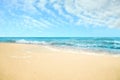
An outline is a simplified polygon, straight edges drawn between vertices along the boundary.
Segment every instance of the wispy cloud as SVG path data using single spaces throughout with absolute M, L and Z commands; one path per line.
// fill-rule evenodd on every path
M 49 28 L 54 25 L 49 22 L 43 19 L 37 20 L 32 17 L 23 15 L 22 17 L 21 15 L 21 19 L 19 24 L 17 25 L 21 25 L 21 27 L 25 28 L 25 27 L 30 29 L 37 28 L 38 30 L 42 30 L 48 28 Z
M 116 23 L 120 22 L 120 9 L 119 11 L 120 5 L 119 6 L 120 2 L 119 0 L 68 0 L 70 1 L 66 0 L 65 4 L 65 8 L 67 12 L 76 16 L 79 18 L 78 22 L 82 20 L 84 22 L 85 22 L 95 25 L 99 24 L 100 25 L 105 25 L 109 27 L 120 27 L 120 25 L 119 25 Z M 116 24 L 114 24 L 115 22 Z
M 97 26 L 101 26 L 116 27 L 120 27 L 120 4 L 120 0 L 6 0 L 1 0 L 4 2 L 2 3 L 6 5 L 5 7 L 10 13 L 8 14 L 14 14 L 22 18 L 23 22 L 22 20 L 21 23 L 27 26 L 34 26 L 42 28 L 46 28 L 62 25 L 70 24 L 74 25 L 78 25 L 85 24 L 83 25 L 90 24 Z

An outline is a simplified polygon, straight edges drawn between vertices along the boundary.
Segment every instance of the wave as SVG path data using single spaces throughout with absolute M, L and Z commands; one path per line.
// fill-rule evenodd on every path
M 99 48 L 114 49 L 120 49 L 120 41 L 114 40 L 29 40 L 21 39 L 19 40 L 14 40 L 16 41 L 12 40 L 10 41 L 13 42 L 18 43 L 33 44 L 47 45 L 62 46 L 69 46 L 73 47 L 88 48 Z
M 113 51 L 111 50 L 119 51 L 120 53 L 120 39 L 113 38 L 107 39 L 101 38 L 103 39 L 99 39 L 95 38 L 97 39 L 91 38 L 81 38 L 83 39 L 79 38 L 2 38 L 4 39 L 0 39 L 0 42 L 7 42 L 16 43 L 31 44 L 47 45 L 50 45 L 60 47 L 70 47 L 75 48 L 88 49 L 97 50 L 95 49 L 100 50 L 108 50 Z
M 22 39 L 19 40 L 14 41 L 17 43 L 30 44 L 39 44 L 44 45 L 49 44 L 44 41 L 33 41 Z

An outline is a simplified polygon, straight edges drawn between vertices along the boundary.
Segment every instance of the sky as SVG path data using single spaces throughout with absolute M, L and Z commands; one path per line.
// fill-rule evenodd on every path
M 120 0 L 0 0 L 0 37 L 120 37 Z

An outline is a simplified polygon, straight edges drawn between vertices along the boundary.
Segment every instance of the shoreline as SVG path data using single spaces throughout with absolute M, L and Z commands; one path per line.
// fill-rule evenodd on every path
M 111 55 L 106 55 L 98 56 L 88 55 L 88 53 L 90 54 L 91 52 L 82 51 L 80 52 L 71 51 L 64 49 L 56 49 L 51 47 L 45 46 L 36 45 L 9 43 L 0 43 L 0 80 L 120 80 L 120 57 L 114 57 Z
M 100 50 L 86 49 L 78 48 L 66 46 L 62 47 L 60 46 L 56 46 L 48 44 L 39 44 L 25 43 L 18 43 L 4 42 L 0 42 L 0 44 L 19 44 L 23 45 L 21 44 L 25 45 L 29 45 L 40 46 L 45 47 L 50 49 L 59 50 L 64 50 L 62 49 L 69 51 L 74 52 L 72 53 L 76 52 L 77 53 L 83 52 L 87 53 L 85 52 L 89 53 L 85 55 L 91 55 L 102 56 L 106 55 L 110 56 L 108 55 L 115 57 L 120 57 L 120 53 L 116 52 L 118 53 L 108 51 Z

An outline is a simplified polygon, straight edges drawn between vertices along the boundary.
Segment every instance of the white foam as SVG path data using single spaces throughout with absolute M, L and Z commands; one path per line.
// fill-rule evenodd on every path
M 61 51 L 59 49 L 48 45 L 44 46 L 42 46 L 50 50 L 55 51 Z
M 120 41 L 114 41 L 114 43 L 120 44 Z
M 39 44 L 43 45 L 48 44 L 44 41 L 32 41 L 21 39 L 22 40 L 17 40 L 16 43 L 20 43 L 29 44 Z

